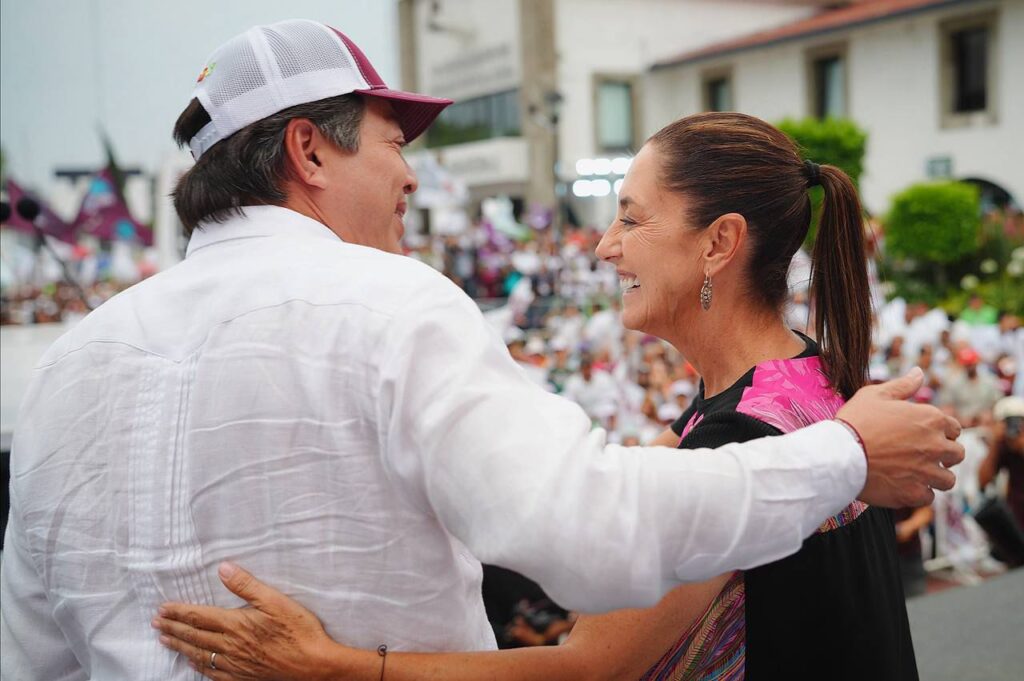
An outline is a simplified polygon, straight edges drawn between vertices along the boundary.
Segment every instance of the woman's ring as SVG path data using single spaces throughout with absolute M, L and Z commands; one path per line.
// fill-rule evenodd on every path
M 216 662 L 215 661 L 217 656 L 217 652 L 211 652 L 209 667 L 214 670 L 217 670 Z

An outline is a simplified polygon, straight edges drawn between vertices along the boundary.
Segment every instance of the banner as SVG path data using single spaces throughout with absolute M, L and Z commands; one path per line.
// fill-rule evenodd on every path
M 56 215 L 46 204 L 37 197 L 26 191 L 12 179 L 8 179 L 5 184 L 11 211 L 10 217 L 4 222 L 3 227 L 34 235 L 36 232 L 32 225 L 17 212 L 17 205 L 20 200 L 26 197 L 33 199 L 39 206 L 39 214 L 35 220 L 35 224 L 46 234 L 60 240 L 73 244 L 75 243 L 73 228 L 67 223 Z
M 92 177 L 73 226 L 76 232 L 87 234 L 104 241 L 136 241 L 150 247 L 153 243 L 152 231 L 134 219 L 117 191 L 113 176 L 109 168 L 103 168 Z

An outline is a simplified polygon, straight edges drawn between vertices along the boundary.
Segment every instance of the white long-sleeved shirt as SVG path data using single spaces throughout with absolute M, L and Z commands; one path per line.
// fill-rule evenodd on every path
M 825 422 L 798 433 L 710 451 L 682 452 L 665 448 L 628 449 L 607 444 L 579 407 L 529 382 L 465 294 L 438 273 L 414 260 L 344 243 L 320 223 L 279 207 L 259 207 L 193 234 L 185 261 L 113 298 L 59 340 L 38 364 L 14 435 L 10 515 L 2 572 L 2 679 L 173 679 L 194 677 L 185 660 L 160 647 L 149 622 L 164 599 L 233 606 L 241 603 L 218 583 L 216 565 L 231 558 L 316 611 L 332 636 L 360 647 L 386 643 L 394 650 L 488 649 L 495 644 L 481 601 L 481 561 L 507 566 L 534 578 L 563 606 L 588 611 L 652 604 L 675 584 L 761 563 L 792 553 L 822 520 L 856 496 L 866 476 L 863 455 L 843 427 Z

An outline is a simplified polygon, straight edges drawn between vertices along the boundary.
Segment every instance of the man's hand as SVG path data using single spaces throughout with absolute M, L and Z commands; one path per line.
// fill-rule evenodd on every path
M 943 414 L 935 407 L 905 401 L 918 391 L 923 381 L 923 373 L 916 367 L 905 376 L 882 384 L 862 388 L 836 415 L 852 425 L 862 437 L 868 460 L 866 484 L 858 498 L 869 504 L 889 508 L 914 507 L 930 504 L 934 498 L 933 489 L 948 490 L 955 484 L 955 475 L 948 469 L 964 459 L 964 448 L 955 441 L 961 430 L 960 424 L 954 419 Z

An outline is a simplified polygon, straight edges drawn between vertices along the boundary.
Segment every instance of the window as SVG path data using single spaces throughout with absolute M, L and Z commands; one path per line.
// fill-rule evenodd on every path
M 633 149 L 635 140 L 634 136 L 635 124 L 633 83 L 629 80 L 602 79 L 597 80 L 596 91 L 596 115 L 597 147 L 605 151 L 628 150 Z
M 948 21 L 941 26 L 942 104 L 942 123 L 944 127 L 992 123 L 996 121 L 996 107 L 995 76 L 997 51 L 997 14 L 987 13 L 982 15 Z
M 998 69 L 998 13 L 993 11 L 949 20 L 940 26 L 940 62 L 942 75 L 940 120 L 941 126 L 946 128 L 992 124 L 996 122 L 998 92 L 996 88 Z
M 704 77 L 704 110 L 709 111 L 732 111 L 735 107 L 733 102 L 732 81 L 730 74 L 718 74 Z
M 987 101 L 987 64 L 988 26 L 982 26 L 953 32 L 950 37 L 952 52 L 954 77 L 953 82 L 953 112 L 968 112 L 985 110 Z
M 428 147 L 437 147 L 508 136 L 520 135 L 519 90 L 511 90 L 458 102 L 446 108 L 428 130 L 426 143 Z
M 835 117 L 841 117 L 846 115 L 846 105 L 845 60 L 841 55 L 836 54 L 812 59 L 812 114 L 818 118 Z

